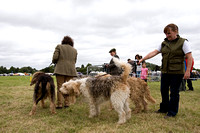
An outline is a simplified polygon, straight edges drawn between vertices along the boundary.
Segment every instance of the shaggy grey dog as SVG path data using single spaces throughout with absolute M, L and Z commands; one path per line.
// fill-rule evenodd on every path
M 124 70 L 123 73 L 119 76 L 113 76 L 105 77 L 107 76 L 97 77 L 90 77 L 81 79 L 73 80 L 68 81 L 70 82 L 65 82 L 60 89 L 60 90 L 63 94 L 67 94 L 69 95 L 75 93 L 73 94 L 78 95 L 81 93 L 87 98 L 89 103 L 90 109 L 90 113 L 89 117 L 99 116 L 100 112 L 100 104 L 106 101 L 110 100 L 112 104 L 112 105 L 117 112 L 119 116 L 119 119 L 118 124 L 122 124 L 126 122 L 126 120 L 130 119 L 131 117 L 131 111 L 129 107 L 128 99 L 130 94 L 129 86 L 127 84 L 127 79 L 131 70 L 131 66 L 129 64 L 120 62 L 119 60 L 114 58 L 115 63 Z

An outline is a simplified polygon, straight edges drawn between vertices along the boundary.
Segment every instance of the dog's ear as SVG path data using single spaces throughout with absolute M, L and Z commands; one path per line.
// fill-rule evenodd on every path
M 77 82 L 76 87 L 79 88 L 80 88 L 81 82 Z
M 74 88 L 74 92 L 76 96 L 79 96 L 80 94 L 79 88 L 80 88 L 81 83 L 79 82 L 75 85 L 77 87 Z
M 76 96 L 79 96 L 80 94 L 80 90 L 79 92 L 78 88 L 74 88 L 74 92 Z

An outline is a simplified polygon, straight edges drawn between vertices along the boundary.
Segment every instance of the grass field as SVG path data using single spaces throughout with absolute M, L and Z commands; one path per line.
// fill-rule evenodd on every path
M 117 125 L 118 117 L 117 113 L 113 110 L 114 111 L 108 111 L 109 104 L 107 103 L 103 104 L 101 108 L 101 113 L 99 117 L 93 118 L 88 118 L 88 105 L 84 101 L 86 100 L 82 97 L 79 97 L 76 104 L 71 106 L 66 109 L 56 110 L 57 114 L 51 116 L 49 109 L 49 101 L 46 102 L 46 108 L 41 108 L 39 103 L 37 108 L 36 115 L 32 116 L 28 115 L 31 109 L 32 105 L 33 86 L 29 86 L 30 82 L 30 77 L 22 76 L 13 76 L 9 77 L 0 77 L 0 133 L 48 133 L 52 132 L 63 133 L 72 133 L 76 132 L 85 133 L 167 133 L 171 132 L 176 133 L 200 133 L 200 80 L 196 81 L 193 81 L 193 84 L 195 91 L 191 92 L 191 91 L 180 92 L 180 100 L 179 113 L 175 118 L 165 119 L 163 114 L 157 114 L 153 112 L 159 108 L 159 104 L 161 100 L 160 91 L 160 82 L 148 82 L 151 90 L 151 94 L 157 101 L 155 105 L 149 104 L 149 109 L 146 113 L 132 114 L 132 118 L 128 122 L 123 125 Z M 131 102 L 130 106 L 132 110 L 134 110 L 134 106 L 132 102 Z

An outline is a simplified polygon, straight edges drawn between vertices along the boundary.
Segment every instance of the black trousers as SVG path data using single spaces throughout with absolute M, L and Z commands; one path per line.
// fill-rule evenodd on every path
M 189 89 L 190 90 L 194 90 L 192 84 L 192 80 L 190 79 L 187 79 L 187 85 Z M 190 77 L 192 78 L 193 77 L 193 73 L 191 72 L 190 74 L 192 75 Z
M 168 115 L 170 116 L 174 116 L 178 113 L 179 105 L 179 88 L 183 78 L 183 74 L 161 74 L 161 92 L 162 102 L 160 104 L 160 110 L 164 112 L 168 112 L 167 116 Z

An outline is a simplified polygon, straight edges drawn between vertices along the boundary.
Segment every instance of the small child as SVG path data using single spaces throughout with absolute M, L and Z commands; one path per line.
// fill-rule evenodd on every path
M 146 68 L 146 63 L 144 62 L 142 62 L 141 75 L 141 79 L 142 79 L 146 82 L 147 82 L 148 70 L 148 68 Z

